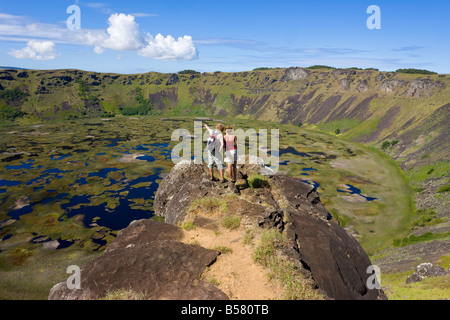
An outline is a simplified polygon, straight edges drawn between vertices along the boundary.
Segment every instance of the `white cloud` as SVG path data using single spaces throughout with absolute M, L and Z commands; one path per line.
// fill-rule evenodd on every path
M 108 48 L 114 50 L 136 50 L 141 49 L 144 45 L 144 39 L 139 30 L 139 25 L 135 21 L 135 17 L 131 15 L 127 15 L 120 13 L 122 14 L 112 14 L 108 20 L 110 26 L 107 30 L 109 37 L 102 44 L 103 47 Z
M 97 54 L 101 54 L 105 51 L 104 50 L 103 48 L 99 46 L 95 46 L 94 48 L 94 52 Z
M 56 59 L 55 43 L 51 41 L 44 41 L 30 40 L 27 44 L 27 46 L 19 50 L 14 50 L 10 52 L 10 55 L 18 59 L 22 59 L 45 60 L 51 60 Z
M 197 50 L 191 36 L 186 35 L 177 39 L 169 35 L 165 37 L 160 34 L 153 36 L 149 34 L 143 35 L 134 15 L 118 14 L 110 14 L 108 21 L 109 25 L 108 29 L 92 29 L 70 30 L 56 25 L 33 22 L 24 17 L 5 14 L 0 14 L 0 41 L 28 42 L 27 48 L 13 51 L 9 54 L 18 57 L 26 57 L 30 59 L 49 60 L 57 58 L 55 52 L 49 49 L 42 53 L 36 49 L 42 50 L 39 43 L 53 43 L 53 50 L 55 43 L 88 46 L 92 46 L 95 54 L 102 54 L 107 49 L 118 51 L 136 51 L 140 56 L 162 60 L 192 60 L 198 57 Z M 103 3 L 90 3 L 90 7 L 102 7 Z M 142 16 L 145 14 L 136 14 Z
M 145 39 L 140 31 L 139 26 L 136 22 L 134 16 L 122 14 L 112 14 L 108 20 L 110 26 L 107 30 L 108 38 L 100 42 L 97 41 L 96 53 L 101 53 L 100 47 L 106 48 L 119 51 L 138 50 L 138 54 L 141 56 L 161 60 L 192 60 L 197 58 L 197 50 L 190 36 L 179 37 L 177 40 L 173 37 L 169 35 L 165 37 L 159 34 L 154 37 L 149 33 Z
M 190 36 L 179 37 L 178 40 L 169 35 L 165 37 L 160 34 L 154 37 L 149 34 L 147 37 L 147 42 L 146 47 L 138 51 L 138 54 L 144 57 L 162 60 L 192 60 L 197 58 L 198 56 L 197 50 L 192 40 L 192 37 Z

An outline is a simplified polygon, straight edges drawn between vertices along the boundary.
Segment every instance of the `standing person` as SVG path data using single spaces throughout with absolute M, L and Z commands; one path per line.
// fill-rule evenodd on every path
M 208 166 L 210 173 L 210 180 L 213 181 L 218 181 L 214 176 L 213 172 L 214 164 L 215 163 L 219 171 L 222 183 L 227 182 L 224 178 L 224 173 L 223 156 L 222 156 L 224 144 L 223 135 L 222 133 L 224 129 L 224 125 L 220 123 L 216 125 L 216 129 L 212 130 L 206 123 L 204 126 L 208 131 L 211 138 L 207 139 L 212 141 L 207 143 L 208 153 Z
M 228 171 L 229 179 L 234 183 L 236 182 L 237 170 L 237 165 L 236 167 L 237 159 L 237 147 L 238 145 L 236 136 L 231 134 L 232 132 L 232 127 L 228 125 L 225 129 L 226 133 L 224 137 L 224 141 L 226 146 L 226 150 L 225 163 L 227 163 L 228 167 Z

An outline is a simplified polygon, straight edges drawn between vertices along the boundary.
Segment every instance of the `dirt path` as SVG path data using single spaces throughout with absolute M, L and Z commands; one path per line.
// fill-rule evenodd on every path
M 205 281 L 211 282 L 224 292 L 230 299 L 239 300 L 273 300 L 282 298 L 282 290 L 277 283 L 268 279 L 268 270 L 254 263 L 252 259 L 252 254 L 254 250 L 254 245 L 248 244 L 243 244 L 245 232 L 245 227 L 241 225 L 238 229 L 230 230 L 220 227 L 218 227 L 213 230 L 208 228 L 196 227 L 196 229 L 184 232 L 183 242 L 191 244 L 197 244 L 210 249 L 216 248 L 218 246 L 224 246 L 231 249 L 232 253 L 223 253 L 218 256 L 217 260 L 203 275 Z M 256 236 L 252 243 L 257 244 L 258 240 Z

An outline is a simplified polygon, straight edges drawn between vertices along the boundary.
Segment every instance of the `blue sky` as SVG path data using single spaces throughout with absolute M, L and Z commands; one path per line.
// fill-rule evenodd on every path
M 441 73 L 450 73 L 450 1 L 445 0 L 347 1 L 304 0 L 252 1 L 195 1 L 94 1 L 75 0 L 41 1 L 8 1 L 0 0 L 0 65 L 36 69 L 55 69 L 70 68 L 101 72 L 136 73 L 153 71 L 164 72 L 175 72 L 185 69 L 194 69 L 202 72 L 223 71 L 227 72 L 251 70 L 257 67 L 276 67 L 307 66 L 319 64 L 340 67 L 378 68 L 387 72 L 401 68 L 429 69 Z M 66 12 L 68 7 L 75 4 L 80 8 L 81 30 L 71 30 L 67 29 L 67 20 L 71 15 Z M 369 29 L 365 23 L 372 14 L 366 12 L 370 5 L 377 5 L 381 11 L 381 29 Z

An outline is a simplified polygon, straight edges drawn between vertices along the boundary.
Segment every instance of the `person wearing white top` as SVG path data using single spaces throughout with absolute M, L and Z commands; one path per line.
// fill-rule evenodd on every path
M 208 166 L 210 173 L 210 180 L 213 181 L 218 181 L 214 176 L 213 168 L 215 163 L 219 171 L 222 183 L 226 182 L 224 178 L 224 171 L 223 156 L 222 156 L 224 145 L 224 141 L 222 131 L 223 133 L 224 128 L 223 124 L 220 123 L 216 125 L 216 130 L 211 129 L 207 124 L 204 124 L 204 127 L 208 130 L 209 134 L 215 138 L 214 143 L 214 150 L 208 149 Z

